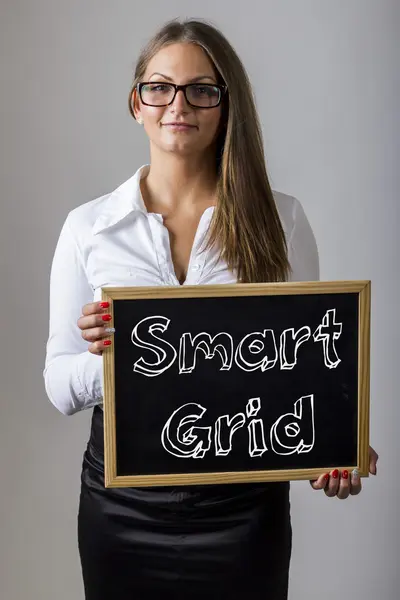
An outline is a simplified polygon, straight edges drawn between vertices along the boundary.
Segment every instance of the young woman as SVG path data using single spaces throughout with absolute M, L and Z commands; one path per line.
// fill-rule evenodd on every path
M 148 44 L 139 58 L 129 100 L 131 115 L 144 127 L 149 139 L 151 160 L 112 193 L 82 205 L 68 213 L 58 241 L 51 272 L 50 327 L 44 376 L 48 397 L 64 415 L 94 407 L 91 434 L 84 457 L 78 524 L 79 548 L 87 600 L 125 600 L 135 598 L 259 598 L 279 600 L 287 599 L 291 541 L 289 483 L 248 484 L 144 489 L 105 489 L 104 480 L 102 401 L 102 352 L 112 341 L 112 325 L 106 306 L 99 302 L 101 286 L 214 284 L 319 279 L 319 267 L 316 241 L 300 202 L 294 198 L 271 190 L 266 172 L 261 131 L 250 84 L 242 63 L 224 36 L 207 23 L 192 20 L 181 23 L 174 20 L 163 27 Z M 331 472 L 310 483 L 316 489 L 324 489 L 327 496 L 345 497 L 359 493 L 362 485 L 357 474 Z M 371 472 L 375 472 L 377 456 L 371 449 Z

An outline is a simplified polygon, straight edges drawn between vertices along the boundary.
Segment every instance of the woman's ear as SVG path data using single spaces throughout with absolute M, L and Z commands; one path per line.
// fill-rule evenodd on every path
M 140 124 L 143 124 L 143 119 L 142 121 L 141 115 L 139 99 L 136 87 L 132 92 L 131 103 L 131 104 L 136 121 Z

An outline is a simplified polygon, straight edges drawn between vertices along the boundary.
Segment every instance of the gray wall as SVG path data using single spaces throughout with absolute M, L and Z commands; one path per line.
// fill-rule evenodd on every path
M 164 20 L 177 16 L 205 17 L 221 27 L 240 53 L 252 79 L 263 125 L 270 177 L 274 188 L 297 196 L 304 205 L 319 242 L 322 279 L 372 279 L 372 316 L 371 439 L 380 456 L 379 477 L 365 480 L 362 495 L 342 502 L 311 490 L 307 482 L 294 483 L 292 494 L 294 537 L 290 600 L 348 597 L 366 600 L 398 600 L 400 537 L 398 513 L 399 478 L 398 471 L 399 443 L 396 434 L 400 415 L 398 351 L 399 329 L 399 248 L 398 227 L 400 2 L 393 0 L 249 0 L 245 2 L 176 0 L 146 2 L 91 0 L 2 0 L 0 10 L 1 110 L 0 161 L 1 192 L 0 247 L 2 297 L 0 459 L 1 476 L 0 595 L 3 600 L 79 600 L 83 598 L 76 540 L 76 518 L 81 460 L 89 430 L 89 412 L 68 418 L 58 414 L 45 397 L 42 375 L 48 323 L 48 280 L 50 263 L 61 225 L 70 209 L 116 187 L 149 158 L 145 134 L 128 116 L 126 97 L 139 48 Z

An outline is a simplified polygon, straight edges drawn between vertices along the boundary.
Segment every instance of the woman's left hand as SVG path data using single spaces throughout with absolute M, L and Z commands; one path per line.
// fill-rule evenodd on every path
M 356 468 L 350 475 L 346 470 L 340 472 L 336 469 L 328 474 L 323 474 L 316 480 L 309 481 L 314 490 L 324 490 L 326 496 L 331 497 L 337 496 L 340 499 L 346 499 L 350 495 L 357 495 L 361 492 L 362 486 L 361 479 Z M 369 472 L 375 476 L 377 473 L 377 463 L 379 456 L 372 447 L 369 447 Z

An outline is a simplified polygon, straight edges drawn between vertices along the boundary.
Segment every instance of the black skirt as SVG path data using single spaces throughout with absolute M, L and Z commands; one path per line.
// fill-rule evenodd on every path
M 288 581 L 292 536 L 290 517 L 289 483 L 206 485 L 202 486 L 145 488 L 104 488 L 104 473 L 103 411 L 97 407 L 93 411 L 91 433 L 83 461 L 78 522 L 78 540 L 86 600 L 135 600 L 159 598 L 163 600 L 240 599 L 287 600 Z

